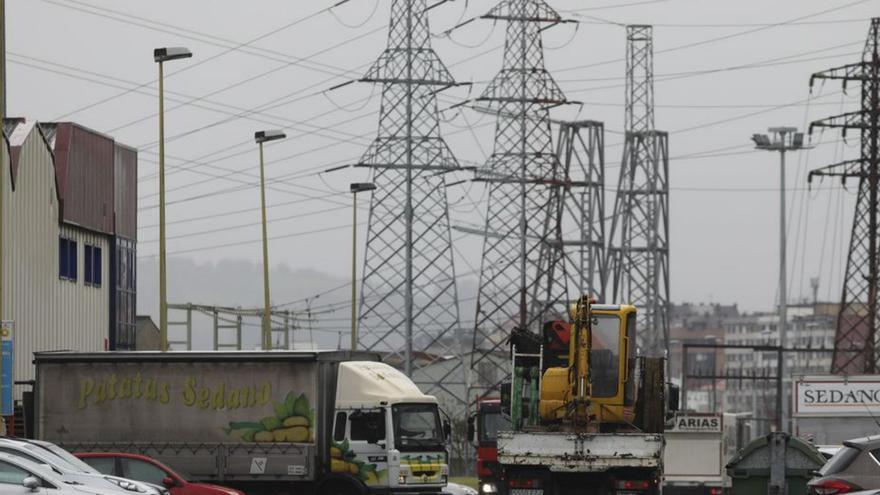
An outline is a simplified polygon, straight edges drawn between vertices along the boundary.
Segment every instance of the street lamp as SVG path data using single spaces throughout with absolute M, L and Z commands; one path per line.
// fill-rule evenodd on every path
M 785 348 L 787 344 L 787 336 L 786 332 L 787 322 L 786 230 L 785 175 L 785 152 L 790 151 L 796 151 L 807 148 L 804 144 L 804 134 L 800 132 L 794 127 L 775 127 L 767 129 L 773 138 L 765 134 L 753 134 L 752 139 L 758 150 L 775 151 L 780 153 L 780 211 L 779 298 L 779 346 Z M 782 400 L 782 417 L 787 422 L 789 404 L 787 400 Z M 786 366 L 786 359 L 782 358 L 781 371 L 784 375 Z
M 356 350 L 357 344 L 357 308 L 356 299 L 357 295 L 356 286 L 356 273 L 357 227 L 357 193 L 375 190 L 376 186 L 372 183 L 350 183 L 350 190 L 352 194 L 353 200 L 352 247 L 352 273 L 351 296 L 351 350 Z
M 262 228 L 263 268 L 264 296 L 264 307 L 262 323 L 263 350 L 271 350 L 272 346 L 271 335 L 271 318 L 270 295 L 268 248 L 265 193 L 264 162 L 263 143 L 283 139 L 287 136 L 281 130 L 266 130 L 256 132 L 254 137 L 256 142 L 259 146 L 260 170 L 260 181 Z
M 192 53 L 184 47 L 167 47 L 154 49 L 154 60 L 159 66 L 159 196 L 159 263 L 160 277 L 159 275 L 160 328 L 161 351 L 165 352 L 168 348 L 168 326 L 166 280 L 165 203 L 165 154 L 164 131 L 164 62 L 192 57 Z

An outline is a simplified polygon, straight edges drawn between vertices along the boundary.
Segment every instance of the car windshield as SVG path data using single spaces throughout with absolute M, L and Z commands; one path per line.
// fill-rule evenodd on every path
M 400 451 L 408 451 L 442 448 L 443 444 L 443 434 L 437 406 L 433 404 L 405 404 L 392 406 L 394 428 L 395 444 Z
M 485 411 L 481 414 L 480 437 L 480 442 L 497 442 L 497 434 L 499 430 L 509 429 L 510 424 L 509 421 L 502 416 L 500 409 Z
M 22 451 L 28 453 L 33 457 L 37 459 L 40 463 L 44 463 L 49 465 L 56 469 L 71 472 L 86 472 L 91 473 L 94 471 L 83 471 L 80 467 L 69 462 L 65 459 L 46 449 L 30 443 L 19 443 L 18 446 Z M 10 449 L 6 451 L 15 454 L 14 450 Z
M 64 449 L 54 444 L 41 442 L 36 445 L 49 451 L 64 460 L 78 471 L 91 474 L 101 474 L 100 472 L 91 466 Z
M 820 476 L 826 476 L 838 473 L 847 469 L 850 465 L 858 456 L 860 451 L 858 449 L 846 446 L 840 449 L 818 472 Z

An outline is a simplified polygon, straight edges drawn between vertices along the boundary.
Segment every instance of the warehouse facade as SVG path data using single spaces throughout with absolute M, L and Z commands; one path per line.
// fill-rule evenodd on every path
M 135 344 L 137 153 L 106 136 L 73 123 L 38 123 L 21 119 L 7 119 L 4 124 L 2 175 L 3 267 L 3 320 L 14 320 L 14 377 L 16 381 L 33 379 L 32 354 L 37 351 L 58 350 L 96 351 L 110 349 L 133 349 Z

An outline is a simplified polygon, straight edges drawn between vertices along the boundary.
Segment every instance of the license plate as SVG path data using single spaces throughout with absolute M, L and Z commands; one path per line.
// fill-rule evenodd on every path
M 543 489 L 514 489 L 516 488 L 510 490 L 510 495 L 543 495 Z

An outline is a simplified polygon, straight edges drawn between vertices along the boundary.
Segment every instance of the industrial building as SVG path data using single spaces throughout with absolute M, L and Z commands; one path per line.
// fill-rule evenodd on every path
M 39 123 L 22 119 L 6 119 L 4 123 L 2 174 L 2 318 L 13 322 L 14 362 L 14 380 L 23 381 L 34 379 L 32 360 L 34 351 L 59 350 L 96 351 L 109 349 L 132 350 L 135 345 L 137 197 L 137 152 L 109 137 L 73 123 Z M 20 398 L 23 390 L 16 390 L 15 397 Z

